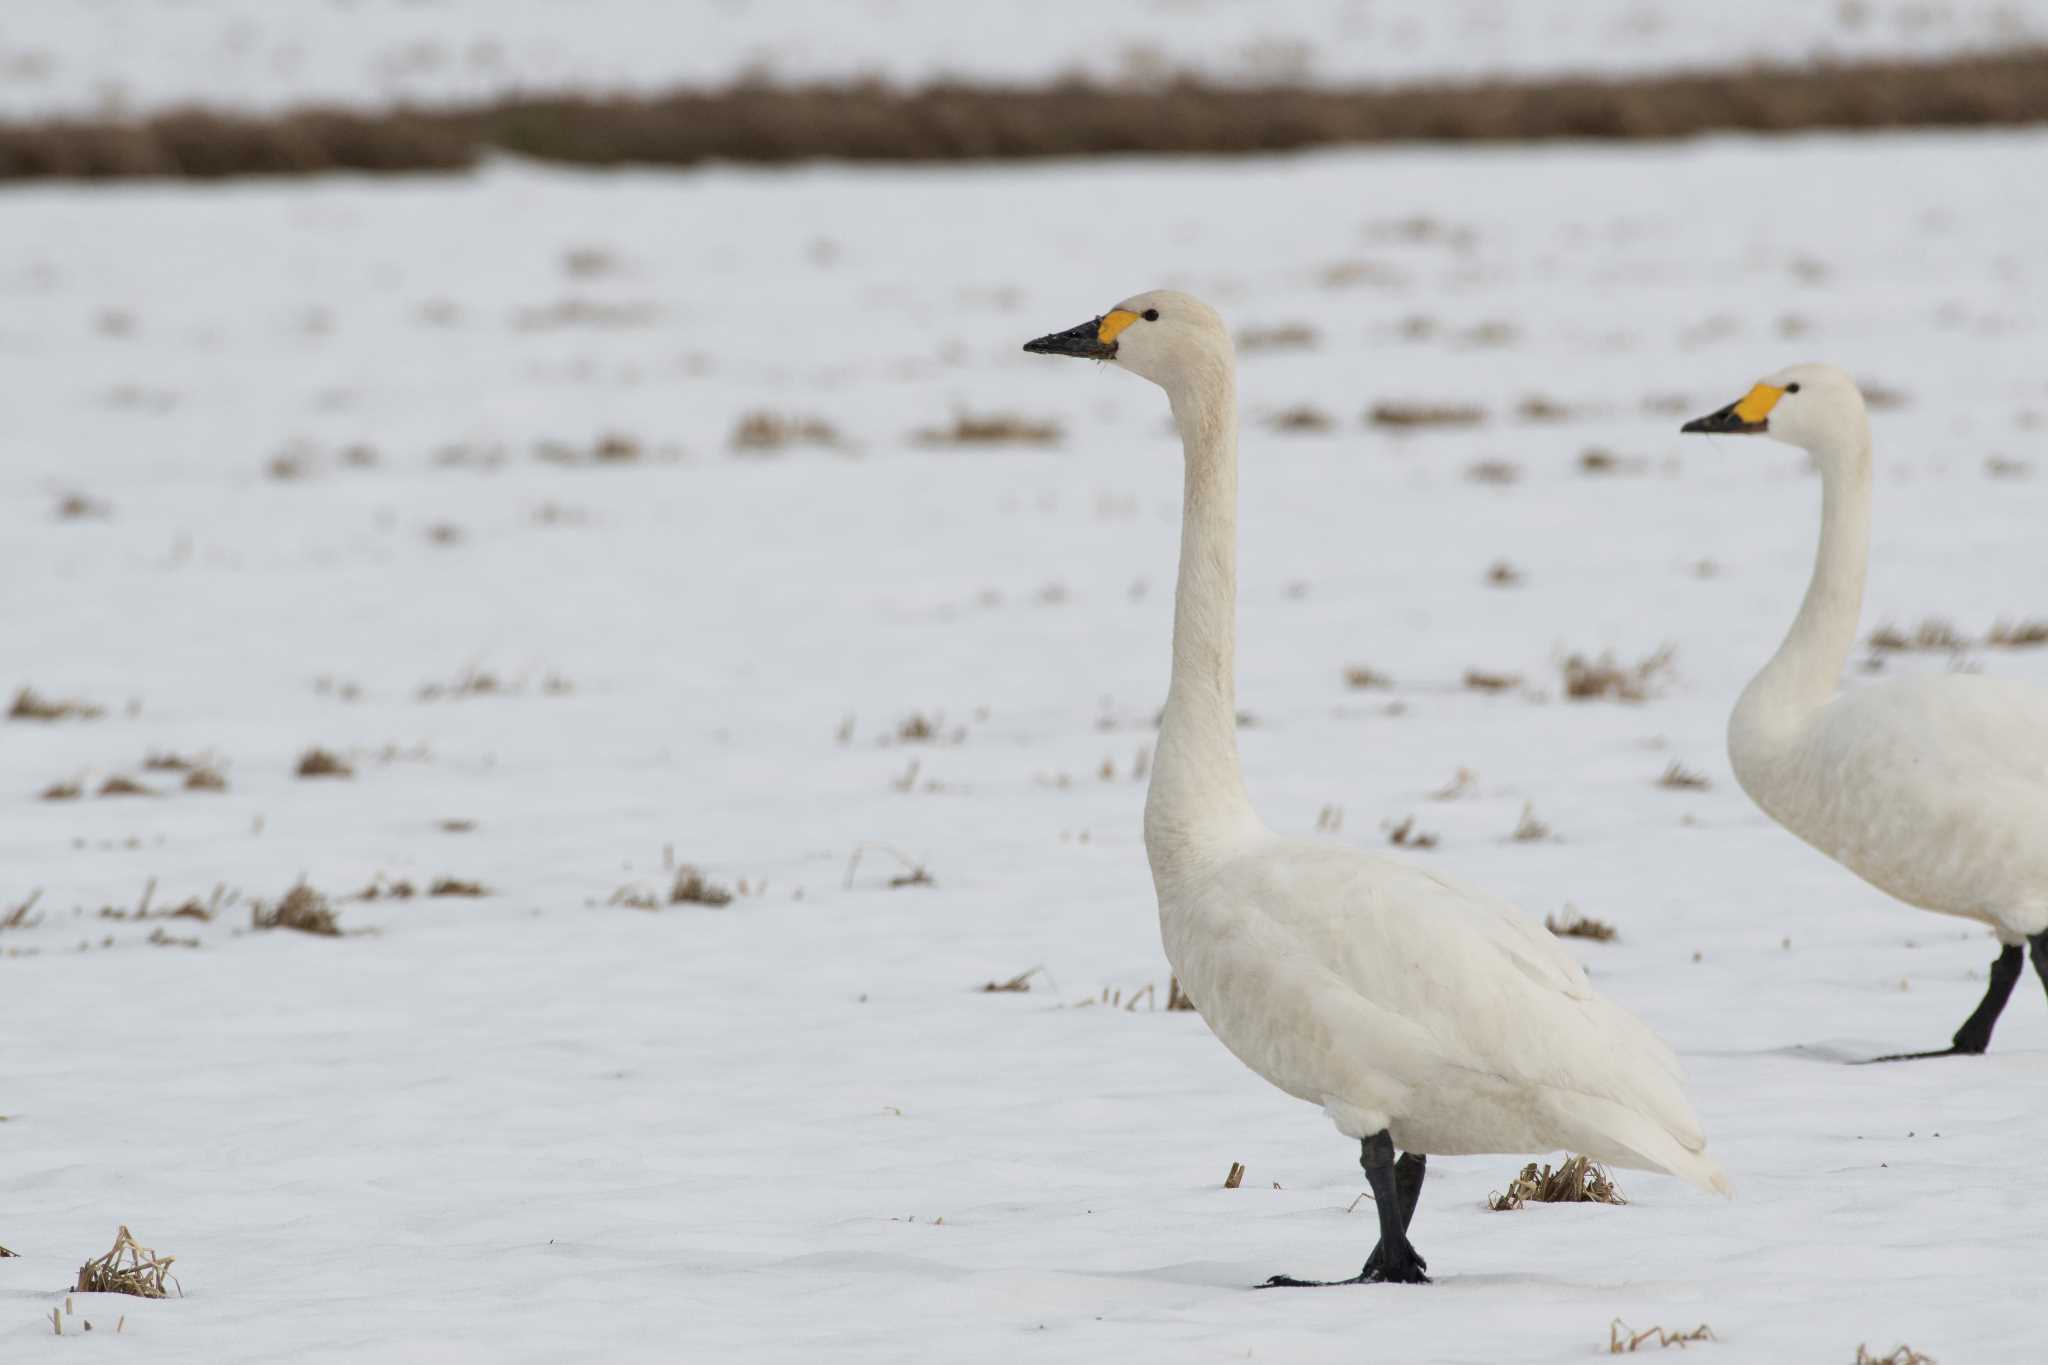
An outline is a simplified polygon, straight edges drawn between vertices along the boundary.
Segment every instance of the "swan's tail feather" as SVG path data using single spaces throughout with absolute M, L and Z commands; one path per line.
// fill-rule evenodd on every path
M 1691 1147 L 1650 1118 L 1615 1103 L 1578 1094 L 1550 1096 L 1550 1109 L 1573 1139 L 1572 1148 L 1602 1162 L 1630 1169 L 1660 1171 L 1683 1179 L 1704 1191 L 1733 1198 L 1733 1187 L 1723 1169 L 1700 1148 Z

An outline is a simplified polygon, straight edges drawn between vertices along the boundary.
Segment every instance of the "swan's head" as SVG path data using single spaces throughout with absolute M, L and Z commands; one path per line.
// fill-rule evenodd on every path
M 1811 450 L 1828 447 L 1836 434 L 1857 429 L 1866 422 L 1864 399 L 1852 379 L 1843 370 L 1825 364 L 1806 364 L 1789 367 L 1759 381 L 1743 398 L 1713 413 L 1684 424 L 1682 433 L 1762 434 Z
M 1169 290 L 1156 290 L 1129 297 L 1104 314 L 1065 331 L 1046 335 L 1023 345 L 1027 353 L 1074 356 L 1111 362 L 1171 390 L 1187 377 L 1214 373 L 1219 361 L 1227 367 L 1232 355 L 1231 338 L 1221 318 L 1211 307 L 1189 295 Z

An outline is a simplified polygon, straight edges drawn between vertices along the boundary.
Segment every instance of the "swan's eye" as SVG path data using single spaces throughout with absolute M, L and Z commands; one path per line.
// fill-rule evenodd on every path
M 1157 321 L 1160 315 L 1156 308 L 1151 308 L 1144 311 L 1142 318 L 1147 321 Z
M 1801 387 L 1798 382 L 1792 382 L 1787 385 L 1785 391 L 1789 394 L 1795 394 L 1799 392 Z

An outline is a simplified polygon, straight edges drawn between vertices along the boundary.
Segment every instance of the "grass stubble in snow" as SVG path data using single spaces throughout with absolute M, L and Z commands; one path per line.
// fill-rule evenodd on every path
M 2026 1359 L 2043 1198 L 2033 1177 L 2048 1020 L 2024 990 L 1986 1057 L 1887 1069 L 1840 1062 L 1944 1038 L 1978 995 L 1992 947 L 1978 931 L 1897 908 L 1769 825 L 1726 776 L 1725 712 L 1790 617 L 1811 562 L 1818 489 L 1787 451 L 1676 439 L 1677 420 L 1778 361 L 1828 355 L 1900 395 L 1878 418 L 1877 542 L 1867 623 L 1948 619 L 1964 649 L 1871 650 L 1879 674 L 1962 665 L 2042 680 L 2048 653 L 1993 640 L 2040 618 L 2040 482 L 2001 473 L 2042 438 L 2039 134 L 1623 149 L 1321 155 L 1274 163 L 1056 166 L 1012 170 L 588 175 L 499 166 L 467 180 L 9 191 L 0 224 L 0 338 L 14 382 L 0 440 L 0 637 L 28 714 L 0 720 L 0 981 L 9 1029 L 0 1113 L 0 1357 L 38 1359 L 82 1257 L 123 1219 L 176 1247 L 189 1297 L 120 1308 L 153 1359 L 1021 1359 L 1356 1359 L 1359 1351 L 1561 1363 L 1600 1353 L 1611 1323 L 1712 1324 L 1714 1358 L 1847 1362 L 1861 1340 L 1912 1341 L 1940 1359 Z M 1485 1206 L 1519 1157 L 1436 1160 L 1421 1230 L 1447 1270 L 1431 1288 L 1272 1301 L 1243 1291 L 1280 1266 L 1355 1266 L 1372 1242 L 1352 1155 L 1314 1112 L 1267 1090 L 1215 1045 L 1164 972 L 1138 819 L 1166 655 L 1178 453 L 1143 385 L 1037 374 L 1020 341 L 1146 284 L 1213 296 L 1237 325 L 1297 338 L 1244 355 L 1245 411 L 1335 413 L 1327 427 L 1244 436 L 1243 677 L 1247 778 L 1278 827 L 1404 850 L 1569 926 L 1574 914 L 1624 932 L 1572 940 L 1601 986 L 1675 1046 L 1737 1202 L 1637 1176 L 1625 1205 Z M 254 931 L 276 888 L 385 888 L 324 907 L 337 934 Z M 949 414 L 1054 424 L 1056 441 L 918 443 Z M 1077 204 L 1142 202 L 1171 232 L 1104 232 Z M 1446 404 L 1481 420 L 1387 426 L 1364 418 L 1379 403 Z M 155 752 L 232 774 L 227 790 L 188 793 Z M 798 440 L 732 449 L 752 413 L 795 421 Z M 311 742 L 354 776 L 297 774 Z M 157 796 L 87 800 L 118 774 Z M 1511 484 L 1464 477 L 1482 459 L 1514 464 Z M 393 895 L 448 880 L 492 895 Z M 50 515 L 74 491 L 107 515 Z

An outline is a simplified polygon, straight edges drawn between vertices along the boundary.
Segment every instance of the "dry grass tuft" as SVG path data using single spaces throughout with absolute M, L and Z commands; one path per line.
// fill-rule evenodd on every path
M 140 783 L 123 775 L 116 774 L 109 777 L 102 783 L 96 794 L 100 797 L 137 796 L 155 796 L 156 792 Z
M 71 492 L 61 497 L 55 513 L 60 520 L 106 519 L 112 515 L 111 505 L 77 492 Z
M 1583 915 L 1573 905 L 1567 904 L 1562 922 L 1555 916 L 1546 916 L 1544 923 L 1547 930 L 1558 937 L 1580 938 L 1601 942 L 1613 941 L 1617 936 L 1617 932 L 1612 926 L 1601 920 Z
M 1688 769 L 1673 759 L 1655 784 L 1662 788 L 1689 790 L 1704 790 L 1711 787 L 1710 780 L 1703 774 Z
M 1317 329 L 1305 323 L 1287 323 L 1268 327 L 1254 327 L 1243 330 L 1236 337 L 1235 344 L 1238 351 L 1248 353 L 1263 351 L 1303 350 L 1315 348 L 1321 340 Z
M 112 1249 L 103 1256 L 86 1262 L 79 1268 L 75 1293 L 114 1293 L 154 1299 L 167 1298 L 166 1283 L 176 1286 L 181 1297 L 183 1288 L 168 1271 L 175 1258 L 163 1256 L 138 1244 L 124 1224 L 119 1228 Z
M 39 799 L 47 801 L 63 801 L 80 799 L 83 795 L 82 785 L 75 781 L 57 781 L 39 792 Z
M 336 918 L 325 897 L 302 881 L 293 886 L 272 908 L 259 901 L 252 906 L 252 927 L 257 930 L 288 929 L 319 936 L 340 936 L 340 931 Z
M 1677 1344 L 1682 1350 L 1691 1343 L 1718 1341 L 1709 1326 L 1703 1323 L 1690 1331 L 1671 1332 L 1657 1326 L 1637 1332 L 1617 1317 L 1610 1324 L 1609 1355 L 1636 1353 L 1644 1343 L 1653 1339 L 1661 1350 Z
M 671 887 L 668 900 L 670 904 L 697 904 L 720 908 L 728 904 L 734 899 L 731 890 L 707 881 L 696 868 L 687 865 L 679 868 Z
M 1532 803 L 1525 802 L 1517 824 L 1510 837 L 1513 842 L 1541 842 L 1551 838 L 1553 832 L 1549 825 L 1535 817 Z
M 1170 978 L 1167 1002 L 1165 1008 L 1169 1011 L 1196 1011 L 1195 1003 L 1181 989 L 1176 976 Z
M 489 894 L 488 890 L 481 882 L 442 877 L 434 880 L 430 885 L 427 892 L 428 897 L 465 897 L 469 898 L 482 897 Z
M 1596 661 L 1574 654 L 1563 665 L 1565 691 L 1568 698 L 1575 700 L 1611 699 L 1629 703 L 1639 703 L 1649 699 L 1655 686 L 1670 668 L 1674 651 L 1670 646 L 1664 646 L 1632 667 L 1625 668 L 1617 664 L 1611 652 L 1605 653 Z
M 1869 648 L 1877 652 L 1911 652 L 1932 651 L 1959 652 L 1968 648 L 1971 642 L 1959 633 L 1945 618 L 1931 617 L 1926 619 L 1909 635 L 1889 623 L 1882 624 L 1872 632 L 1867 641 Z
M 735 427 L 730 443 L 733 450 L 739 453 L 753 455 L 775 454 L 794 446 L 807 445 L 836 449 L 843 443 L 836 429 L 822 419 L 811 417 L 789 417 L 766 411 L 756 411 L 742 417 Z
M 1579 1203 L 1584 1202 L 1622 1205 L 1627 1203 L 1603 1168 L 1586 1156 L 1575 1155 L 1567 1158 L 1555 1171 L 1546 1163 L 1540 1169 L 1536 1163 L 1526 1165 L 1518 1177 L 1511 1181 L 1505 1194 L 1497 1192 L 1489 1196 L 1488 1207 L 1495 1211 L 1514 1211 L 1529 1203 Z
M 1516 406 L 1516 415 L 1522 420 L 1532 422 L 1557 422 L 1569 419 L 1573 414 L 1568 406 L 1541 395 L 1529 395 Z
M 1439 840 L 1437 834 L 1416 829 L 1415 818 L 1411 815 L 1396 823 L 1388 823 L 1385 827 L 1391 844 L 1400 847 L 1420 849 L 1428 849 L 1437 846 Z
M 973 415 L 958 412 L 949 427 L 920 429 L 912 438 L 916 444 L 927 446 L 998 445 L 1008 444 L 1049 445 L 1058 443 L 1063 437 L 1063 430 L 1055 420 L 1035 421 L 1008 414 Z
M 1488 586 L 1503 588 L 1517 586 L 1524 580 L 1524 573 L 1506 560 L 1496 560 L 1489 568 L 1485 576 L 1485 581 Z
M 1344 672 L 1344 680 L 1347 687 L 1353 690 L 1382 690 L 1392 688 L 1393 682 L 1391 678 L 1367 666 L 1355 665 L 1346 668 Z
M 1523 681 L 1521 675 L 1508 673 L 1493 673 L 1475 669 L 1468 669 L 1463 676 L 1462 682 L 1465 689 L 1487 693 L 1497 693 L 1519 687 Z
M 1307 404 L 1302 404 L 1276 412 L 1268 421 L 1269 427 L 1276 432 L 1317 434 L 1333 430 L 1337 424 L 1335 419 L 1321 410 Z
M 1483 408 L 1473 405 L 1447 404 L 1432 404 L 1417 402 L 1384 401 L 1374 405 L 1367 413 L 1366 420 L 1371 425 L 1399 430 L 1435 427 L 1468 427 L 1483 423 L 1486 415 Z
M 78 699 L 50 699 L 37 694 L 31 687 L 23 686 L 17 693 L 7 715 L 8 720 L 31 720 L 49 722 L 72 718 L 91 720 L 104 716 L 104 708 Z
M 227 787 L 227 783 L 223 775 L 213 768 L 203 766 L 192 769 L 186 776 L 183 785 L 186 790 L 195 791 L 224 791 Z
M 999 982 L 991 980 L 983 984 L 979 989 L 980 993 L 1028 993 L 1031 989 L 1031 978 L 1044 972 L 1043 966 L 1035 966 L 1005 981 Z
M 1865 1345 L 1859 1343 L 1854 1365 L 1936 1365 L 1935 1359 L 1904 1344 L 1898 1345 L 1890 1354 L 1879 1356 L 1870 1354 Z
M 296 775 L 301 778 L 320 778 L 324 777 L 349 778 L 354 777 L 354 770 L 348 763 L 333 753 L 322 748 L 314 747 L 303 752 L 296 768 Z
M 0 915 L 0 930 L 15 928 L 27 928 L 41 922 L 40 914 L 31 919 L 30 914 L 42 893 L 39 887 L 22 902 Z
M 1987 645 L 1999 648 L 2026 648 L 2048 644 L 2048 620 L 2030 619 L 2014 623 L 2001 620 L 1994 624 L 1986 640 Z
M 1466 470 L 1467 477 L 1476 482 L 1500 485 L 1507 485 L 1519 482 L 1521 475 L 1521 467 L 1512 461 L 1489 459 L 1473 463 Z
M 1246 1168 L 1243 1163 L 1233 1161 L 1223 1183 L 1223 1189 L 1235 1189 L 1240 1188 L 1246 1172 Z

